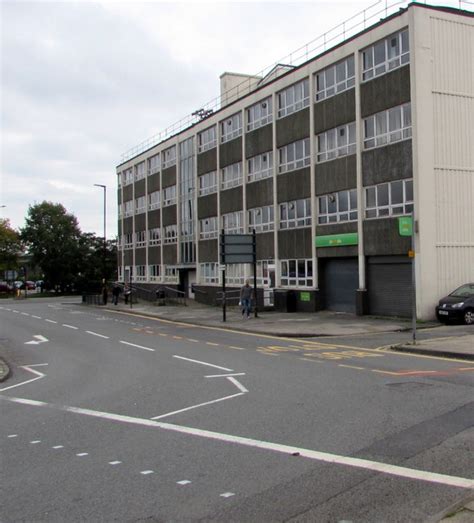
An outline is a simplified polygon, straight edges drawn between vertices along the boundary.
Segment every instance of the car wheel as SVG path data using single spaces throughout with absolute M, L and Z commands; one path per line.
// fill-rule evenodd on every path
M 467 325 L 473 325 L 474 323 L 474 310 L 472 309 L 467 309 L 464 313 L 464 323 Z

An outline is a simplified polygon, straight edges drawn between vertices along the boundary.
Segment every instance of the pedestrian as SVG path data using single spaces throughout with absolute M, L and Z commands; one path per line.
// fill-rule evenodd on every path
M 250 317 L 251 309 L 251 302 L 253 294 L 253 290 L 249 283 L 247 279 L 244 285 L 240 291 L 240 304 L 242 308 L 242 317 L 246 317 L 247 319 Z
M 129 296 L 131 300 L 131 291 L 128 285 L 125 285 L 124 290 L 124 296 L 125 304 L 128 304 L 128 302 Z
M 113 304 L 116 305 L 118 304 L 119 297 L 121 292 L 121 288 L 118 282 L 115 282 L 115 283 L 112 289 Z

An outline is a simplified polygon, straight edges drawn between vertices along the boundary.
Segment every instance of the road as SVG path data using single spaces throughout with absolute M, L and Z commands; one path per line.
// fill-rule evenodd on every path
M 188 325 L 90 308 L 66 301 L 33 299 L 19 302 L 0 301 L 0 344 L 14 374 L 0 385 L 2 478 L 3 496 L 0 511 L 1 522 L 34 521 L 298 521 L 339 522 L 424 521 L 472 492 L 474 471 L 474 366 L 470 362 L 387 352 L 372 348 L 368 340 L 309 340 L 285 339 Z

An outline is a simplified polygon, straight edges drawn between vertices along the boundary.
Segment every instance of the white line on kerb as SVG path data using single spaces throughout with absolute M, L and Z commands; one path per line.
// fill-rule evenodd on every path
M 107 339 L 109 339 L 109 337 L 98 333 L 96 333 L 92 331 L 86 331 L 86 333 L 102 338 Z
M 474 488 L 474 480 L 470 479 L 414 469 L 357 458 L 349 457 L 286 445 L 226 434 L 151 420 L 69 406 L 62 406 L 29 399 L 11 397 L 0 395 L 0 399 L 20 404 L 52 408 L 58 410 L 126 423 L 156 428 L 230 443 L 282 453 L 286 455 L 297 453 L 302 457 L 315 460 L 369 470 L 395 476 L 469 489 Z
M 119 340 L 119 344 L 120 343 L 138 348 L 149 351 L 155 351 L 155 349 L 146 347 L 132 343 L 121 340 Z
M 233 372 L 233 369 L 226 368 L 212 364 L 205 362 L 175 355 L 172 357 L 179 359 L 208 366 L 220 369 L 225 371 L 232 372 Z
M 78 327 L 67 324 L 62 324 L 62 326 L 70 329 L 78 330 Z

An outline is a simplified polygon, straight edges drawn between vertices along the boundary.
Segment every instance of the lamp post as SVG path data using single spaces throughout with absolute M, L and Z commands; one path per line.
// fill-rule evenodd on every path
M 108 304 L 107 303 L 107 299 L 106 278 L 106 185 L 100 184 L 94 184 L 94 186 L 103 188 L 103 237 L 104 235 L 103 244 L 103 282 L 102 280 L 103 286 L 103 297 L 104 305 Z

